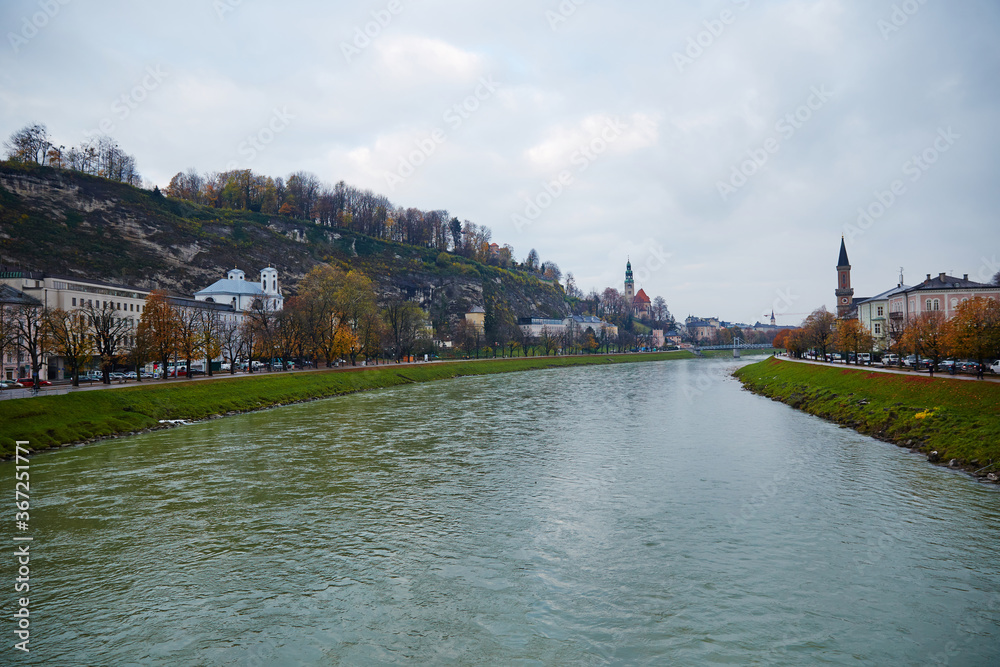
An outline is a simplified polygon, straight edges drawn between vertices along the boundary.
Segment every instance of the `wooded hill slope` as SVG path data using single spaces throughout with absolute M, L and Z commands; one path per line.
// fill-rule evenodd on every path
M 165 197 L 158 193 L 76 172 L 35 165 L 0 163 L 0 263 L 7 269 L 31 270 L 165 290 L 188 296 L 223 277 L 228 269 L 239 266 L 252 278 L 264 266 L 277 267 L 286 295 L 293 294 L 295 284 L 314 266 L 325 261 L 346 270 L 359 269 L 369 276 L 384 294 L 400 294 L 419 301 L 437 325 L 456 318 L 473 306 L 506 308 L 513 316 L 563 316 L 569 312 L 562 287 L 524 271 L 503 269 L 432 249 L 379 240 L 358 233 L 279 216 L 208 207 Z

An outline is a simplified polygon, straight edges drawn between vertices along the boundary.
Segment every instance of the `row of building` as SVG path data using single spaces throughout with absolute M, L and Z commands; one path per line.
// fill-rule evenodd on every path
M 137 326 L 151 290 L 119 284 L 21 270 L 0 270 L 0 308 L 27 306 L 51 309 L 60 309 L 70 312 L 91 308 L 112 309 L 134 330 Z M 192 298 L 170 297 L 171 305 L 190 310 L 212 311 L 222 321 L 240 322 L 253 307 L 263 307 L 270 311 L 282 310 L 283 296 L 276 269 L 268 267 L 260 271 L 259 281 L 248 280 L 244 271 L 235 268 L 229 271 L 226 277 L 195 293 Z M 24 353 L 14 345 L 7 345 L 0 359 L 0 376 L 6 379 L 30 376 L 31 371 Z M 47 357 L 40 376 L 51 380 L 64 378 L 66 364 L 60 356 Z
M 851 268 L 843 236 L 837 267 L 838 283 L 835 293 L 837 300 L 837 314 L 839 319 L 858 319 L 874 338 L 876 350 L 885 350 L 889 348 L 890 336 L 901 329 L 908 322 L 926 313 L 942 313 L 946 320 L 955 316 L 961 304 L 977 297 L 986 297 L 1000 301 L 1000 286 L 970 280 L 968 273 L 959 278 L 942 272 L 935 276 L 927 273 L 925 280 L 916 285 L 905 285 L 902 272 L 895 286 L 872 297 L 855 297 L 851 281 Z

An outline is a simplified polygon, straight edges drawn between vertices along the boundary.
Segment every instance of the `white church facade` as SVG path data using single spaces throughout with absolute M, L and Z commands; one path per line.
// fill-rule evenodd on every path
M 217 281 L 194 295 L 195 300 L 230 305 L 238 312 L 246 312 L 252 309 L 256 302 L 270 312 L 283 310 L 283 297 L 279 283 L 277 270 L 271 267 L 260 270 L 260 281 L 247 280 L 244 272 L 236 268 L 229 271 L 226 278 Z

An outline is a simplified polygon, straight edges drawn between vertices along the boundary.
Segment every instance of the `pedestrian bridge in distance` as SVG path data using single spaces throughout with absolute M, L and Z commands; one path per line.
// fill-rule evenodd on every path
M 702 351 L 711 350 L 753 349 L 776 349 L 770 344 L 752 344 L 738 343 L 734 344 L 710 346 L 704 346 L 693 348 L 693 350 L 698 352 Z

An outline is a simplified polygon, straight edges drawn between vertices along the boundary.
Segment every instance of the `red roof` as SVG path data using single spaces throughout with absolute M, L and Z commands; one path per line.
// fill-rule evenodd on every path
M 650 299 L 646 294 L 643 289 L 640 289 L 638 293 L 634 297 L 633 303 L 651 303 Z

